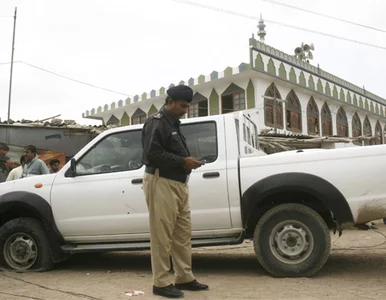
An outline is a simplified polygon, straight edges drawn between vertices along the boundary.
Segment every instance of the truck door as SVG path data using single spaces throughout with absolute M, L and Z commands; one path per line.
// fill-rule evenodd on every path
M 69 177 L 66 173 L 70 167 L 68 163 L 58 174 L 53 186 L 51 195 L 53 211 L 58 228 L 65 238 L 70 240 L 82 236 L 88 236 L 88 241 L 100 240 L 100 236 L 121 235 L 124 241 L 127 234 L 140 233 L 148 233 L 148 211 L 142 187 L 142 180 L 144 169 L 141 162 L 142 151 L 141 142 L 141 130 L 129 130 L 116 132 L 106 136 L 94 145 L 76 161 L 76 177 Z
M 192 231 L 203 230 L 226 229 L 231 228 L 230 209 L 228 198 L 227 179 L 227 169 L 225 143 L 225 134 L 222 118 L 217 118 L 216 121 L 202 121 L 194 123 L 181 124 L 181 130 L 186 139 L 191 155 L 201 160 L 206 160 L 206 164 L 198 169 L 192 171 L 189 181 L 190 201 L 192 220 Z

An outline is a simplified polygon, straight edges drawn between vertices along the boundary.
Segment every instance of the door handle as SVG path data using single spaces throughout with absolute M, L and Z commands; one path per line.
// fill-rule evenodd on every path
M 218 172 L 207 172 L 209 173 L 204 173 L 203 176 L 203 178 L 207 178 L 220 177 L 220 173 Z
M 143 180 L 142 178 L 137 178 L 132 180 L 132 184 L 142 184 Z

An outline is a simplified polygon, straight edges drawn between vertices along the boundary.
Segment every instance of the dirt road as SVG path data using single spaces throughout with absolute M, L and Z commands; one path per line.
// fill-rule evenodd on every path
M 185 299 L 279 299 L 294 300 L 305 299 L 309 300 L 332 299 L 342 300 L 379 299 L 386 299 L 386 237 L 386 225 L 378 222 L 379 231 L 346 230 L 340 238 L 336 235 L 332 235 L 333 249 L 329 259 L 323 269 L 312 278 L 272 278 L 258 263 L 254 254 L 252 242 L 232 247 L 214 247 L 194 249 L 193 261 L 194 271 L 198 280 L 210 285 L 210 290 L 205 292 L 185 292 Z M 153 296 L 151 292 L 151 282 L 150 257 L 148 252 L 117 252 L 113 253 L 77 255 L 58 265 L 53 271 L 42 273 L 27 273 L 21 274 L 0 272 L 0 300 L 34 299 L 39 300 L 75 300 L 86 299 L 97 300 L 136 299 L 166 299 Z M 123 293 L 131 289 L 144 291 L 146 295 L 129 297 Z

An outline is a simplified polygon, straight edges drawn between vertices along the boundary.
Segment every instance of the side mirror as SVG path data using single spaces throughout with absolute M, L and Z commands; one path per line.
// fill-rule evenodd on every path
M 75 173 L 76 175 L 76 161 L 73 157 L 70 162 L 70 168 L 74 175 Z
M 66 173 L 66 177 L 75 177 L 76 175 L 76 161 L 73 157 L 70 161 L 70 168 Z

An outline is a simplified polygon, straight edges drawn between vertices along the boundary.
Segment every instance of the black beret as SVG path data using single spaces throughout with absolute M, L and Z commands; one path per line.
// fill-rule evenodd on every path
M 185 100 L 185 101 L 190 103 L 192 101 L 193 95 L 193 91 L 189 86 L 183 85 L 178 85 L 173 87 L 172 87 L 167 90 L 167 94 L 174 100 Z

